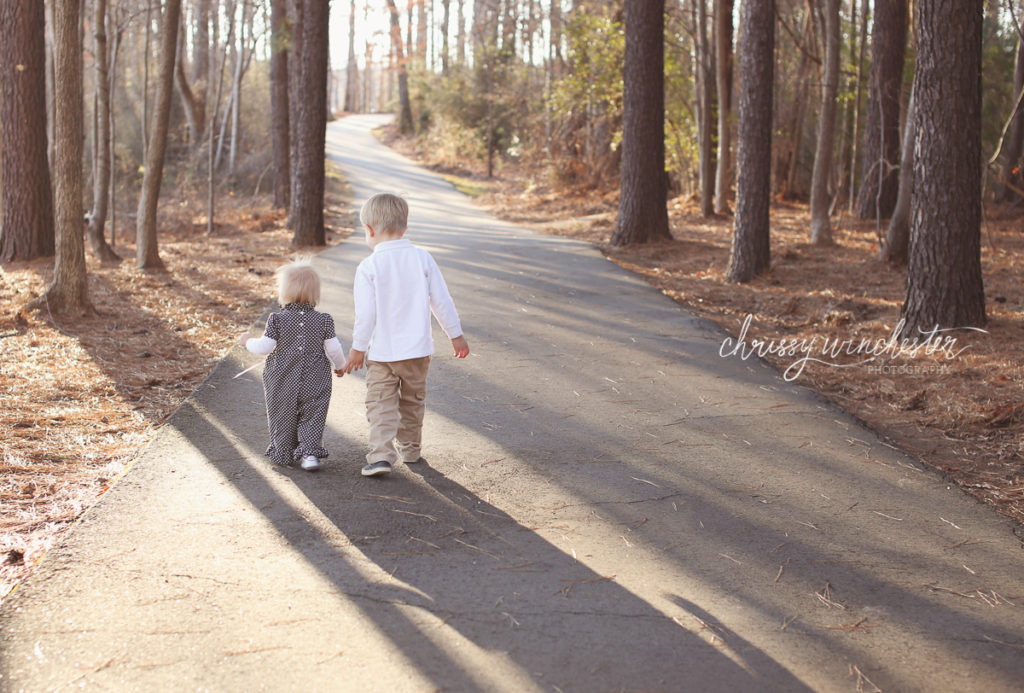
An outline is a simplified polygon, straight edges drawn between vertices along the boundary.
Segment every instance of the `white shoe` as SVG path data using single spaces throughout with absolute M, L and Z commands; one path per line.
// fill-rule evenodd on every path
M 312 455 L 307 455 L 302 457 L 300 465 L 303 470 L 308 471 L 317 471 L 320 467 L 320 463 L 318 458 Z

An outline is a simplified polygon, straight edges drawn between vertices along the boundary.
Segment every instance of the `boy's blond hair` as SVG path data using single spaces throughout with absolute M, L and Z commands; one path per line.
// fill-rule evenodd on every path
M 275 273 L 278 284 L 278 302 L 283 306 L 293 303 L 308 303 L 314 306 L 319 303 L 320 295 L 320 277 L 308 259 L 303 258 L 277 268 Z
M 403 233 L 407 228 L 409 208 L 405 200 L 396 195 L 388 193 L 379 193 L 370 197 L 363 205 L 360 212 L 360 220 L 363 225 L 372 227 L 377 233 Z

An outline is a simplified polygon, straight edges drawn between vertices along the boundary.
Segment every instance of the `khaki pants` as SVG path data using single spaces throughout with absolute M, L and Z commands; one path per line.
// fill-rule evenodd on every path
M 430 359 L 426 357 L 393 362 L 367 361 L 366 390 L 366 407 L 370 430 L 369 439 L 371 450 L 366 456 L 367 462 L 371 463 L 384 460 L 394 464 L 400 457 L 403 462 L 414 462 L 420 457 L 422 424 L 425 410 L 426 380 Z

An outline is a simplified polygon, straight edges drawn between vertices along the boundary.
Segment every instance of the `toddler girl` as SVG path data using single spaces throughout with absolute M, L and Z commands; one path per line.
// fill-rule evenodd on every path
M 328 451 L 321 446 L 331 392 L 332 361 L 339 369 L 346 361 L 343 348 L 336 335 L 332 315 L 313 310 L 320 299 L 320 277 L 308 260 L 299 260 L 277 269 L 278 300 L 283 309 L 269 316 L 264 336 L 253 339 L 247 330 L 238 341 L 252 353 L 267 355 L 263 375 L 270 439 L 266 454 L 276 464 L 288 466 L 298 459 L 303 470 L 314 471 L 320 468 L 320 459 L 328 456 Z

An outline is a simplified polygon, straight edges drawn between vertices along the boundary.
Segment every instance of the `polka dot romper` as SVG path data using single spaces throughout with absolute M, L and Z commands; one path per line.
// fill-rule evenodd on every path
M 330 453 L 321 445 L 332 388 L 332 366 L 324 351 L 324 341 L 336 337 L 333 319 L 329 314 L 316 311 L 309 303 L 289 303 L 282 311 L 269 315 L 264 335 L 277 341 L 276 349 L 266 358 L 263 377 L 271 441 L 265 454 L 276 464 L 288 465 L 306 455 L 324 458 Z

